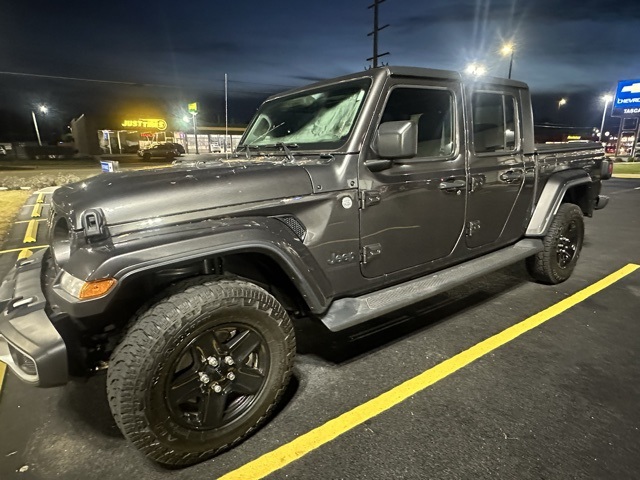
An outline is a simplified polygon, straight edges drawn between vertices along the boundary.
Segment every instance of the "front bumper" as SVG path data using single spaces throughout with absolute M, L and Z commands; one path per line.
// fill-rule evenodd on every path
M 42 387 L 50 387 L 65 384 L 69 379 L 67 350 L 63 339 L 51 321 L 46 312 L 47 301 L 43 291 L 41 280 L 41 273 L 45 263 L 46 248 L 26 259 L 19 260 L 0 286 L 0 360 L 7 364 L 20 379 L 29 384 Z

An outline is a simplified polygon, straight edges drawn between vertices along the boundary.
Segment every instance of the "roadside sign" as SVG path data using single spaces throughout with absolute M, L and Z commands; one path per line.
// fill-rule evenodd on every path
M 111 172 L 115 172 L 119 171 L 119 163 L 118 161 L 106 160 L 101 160 L 100 163 L 102 172 L 108 173 Z
M 628 80 L 619 81 L 612 107 L 612 116 L 621 117 L 636 117 L 640 116 L 640 79 Z
M 198 109 L 197 106 L 197 102 L 193 102 L 188 104 L 188 112 L 191 113 L 197 113 Z

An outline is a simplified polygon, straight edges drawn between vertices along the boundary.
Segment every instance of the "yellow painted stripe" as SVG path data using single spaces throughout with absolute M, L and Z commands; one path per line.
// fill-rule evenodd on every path
M 34 219 L 30 220 L 26 220 L 13 222 L 16 224 L 28 223 L 32 221 L 36 221 L 41 222 L 46 221 L 46 219 L 39 219 L 35 220 Z
M 31 215 L 32 218 L 37 218 L 41 216 L 42 208 L 43 204 L 39 203 L 38 203 L 34 205 Z
M 44 197 L 45 197 L 44 193 L 39 193 L 37 198 L 36 203 L 44 203 Z
M 18 259 L 22 259 L 29 258 L 33 253 L 30 249 L 26 248 L 21 250 L 18 256 Z
M 0 394 L 1 394 L 4 381 L 4 379 L 6 371 L 6 364 L 0 361 Z
M 371 400 L 337 417 L 282 446 L 233 471 L 222 476 L 219 480 L 235 480 L 260 479 L 287 465 L 368 420 L 396 405 L 525 333 L 535 328 L 611 285 L 638 269 L 640 265 L 629 264 L 592 285 L 513 326 L 481 342 L 399 385 Z
M 25 248 L 23 247 L 19 247 L 21 248 L 17 248 L 5 250 L 0 251 L 0 254 L 4 254 L 9 253 L 21 251 Z M 49 246 L 47 245 L 42 245 L 38 246 L 31 246 L 28 248 L 32 250 L 35 249 L 46 248 Z
M 37 221 L 33 220 L 29 222 L 29 223 L 26 230 L 24 240 L 23 238 L 23 243 L 35 243 L 37 238 L 38 225 L 39 225 Z

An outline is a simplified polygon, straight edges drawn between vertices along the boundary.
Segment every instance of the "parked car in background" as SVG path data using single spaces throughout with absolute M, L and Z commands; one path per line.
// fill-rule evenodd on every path
M 181 154 L 185 154 L 185 150 L 184 146 L 178 143 L 174 143 L 168 142 L 165 144 L 168 145 L 172 146 Z
M 173 144 L 169 143 L 162 144 L 158 144 L 154 145 L 148 148 L 138 150 L 138 155 L 144 159 L 148 159 L 156 157 L 160 157 L 169 159 L 181 156 L 180 151 Z

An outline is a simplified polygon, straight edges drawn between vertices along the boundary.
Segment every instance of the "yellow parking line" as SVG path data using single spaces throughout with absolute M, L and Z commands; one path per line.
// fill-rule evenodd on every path
M 13 222 L 16 224 L 28 223 L 32 221 L 42 222 L 47 220 L 45 219 L 38 219 L 36 220 L 29 220 L 17 221 Z
M 4 381 L 4 379 L 6 371 L 6 364 L 4 364 L 1 360 L 0 363 L 0 394 L 1 394 Z
M 412 378 L 371 400 L 337 417 L 282 446 L 233 471 L 222 476 L 218 480 L 233 480 L 260 479 L 282 468 L 357 426 L 396 405 L 525 333 L 537 327 L 618 281 L 638 269 L 640 265 L 629 264 L 599 281 L 523 321 L 508 328 Z
M 39 225 L 37 221 L 33 220 L 31 221 L 30 221 L 27 227 L 23 241 L 23 243 L 35 243 L 37 238 L 38 225 Z
M 8 250 L 0 250 L 0 256 L 4 253 L 20 252 L 25 249 L 23 248 L 25 247 L 22 247 L 18 248 L 11 248 Z M 35 248 L 46 248 L 50 245 L 35 245 L 28 248 L 31 250 Z
M 25 248 L 21 250 L 18 256 L 19 261 L 21 259 L 29 258 L 33 253 L 32 250 L 28 249 L 29 248 Z
M 0 251 L 0 255 L 1 254 L 16 252 L 21 251 L 25 248 L 23 247 L 19 247 L 21 248 L 17 248 L 5 250 Z M 42 245 L 38 246 L 29 246 L 28 248 L 32 250 L 35 249 L 46 248 L 49 246 L 47 245 Z
M 31 215 L 32 218 L 37 218 L 41 216 L 41 213 L 43 204 L 39 203 L 38 203 L 34 205 Z
M 44 193 L 39 193 L 37 198 L 36 203 L 44 203 L 44 197 L 45 197 Z

